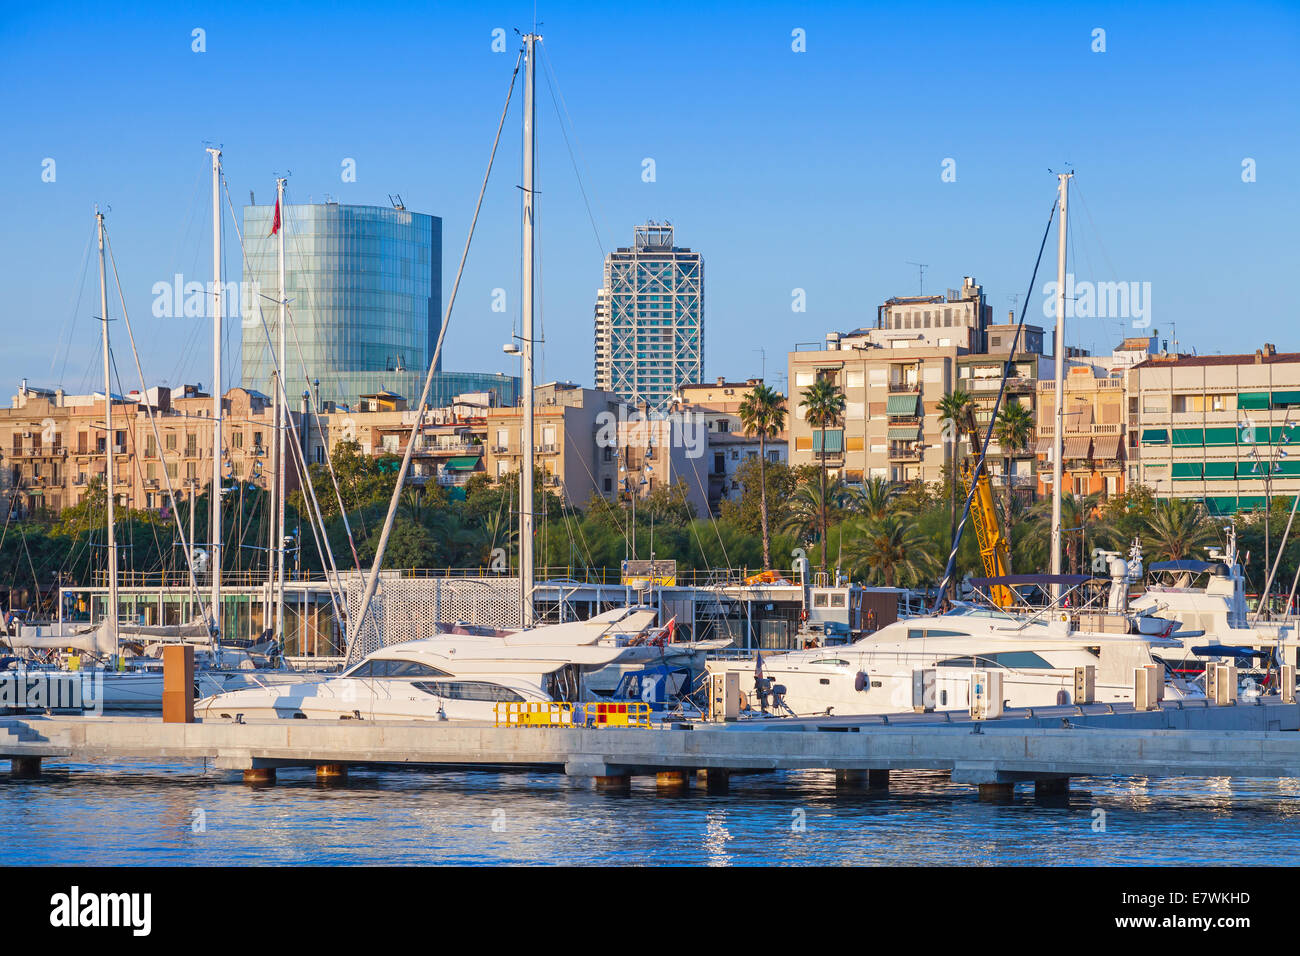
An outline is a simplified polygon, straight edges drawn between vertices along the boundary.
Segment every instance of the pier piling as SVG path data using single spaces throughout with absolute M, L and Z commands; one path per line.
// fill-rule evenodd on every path
M 711 769 L 702 769 L 697 772 L 697 783 L 701 783 L 705 786 L 707 795 L 719 795 L 729 792 L 729 784 L 730 774 L 727 770 Z
M 597 776 L 593 777 L 595 789 L 599 791 L 616 792 L 624 792 L 630 790 L 631 777 L 627 774 L 617 774 L 613 775 Z
M 16 779 L 36 779 L 41 776 L 42 762 L 42 757 L 13 757 L 11 761 L 11 778 Z
M 996 783 L 981 783 L 977 785 L 980 802 L 997 803 L 1007 803 L 1012 802 L 1014 795 L 1014 783 L 994 782 Z
M 340 763 L 324 763 L 315 765 L 317 783 L 327 784 L 335 784 L 345 782 L 347 778 L 347 766 Z
M 243 782 L 250 786 L 273 786 L 276 782 L 276 770 L 272 767 L 255 767 L 243 770 Z
M 690 790 L 691 775 L 689 771 L 681 770 L 671 770 L 656 772 L 656 787 L 661 792 L 679 793 Z

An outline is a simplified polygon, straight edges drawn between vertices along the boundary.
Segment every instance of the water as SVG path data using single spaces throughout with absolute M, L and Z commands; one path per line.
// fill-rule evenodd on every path
M 630 794 L 603 793 L 558 774 L 507 774 L 463 772 L 354 771 L 343 786 L 318 786 L 312 770 L 280 770 L 277 786 L 257 789 L 244 786 L 235 774 L 182 764 L 51 765 L 39 781 L 0 780 L 0 864 L 96 865 L 495 864 L 877 865 L 1016 864 L 1185 865 L 1296 863 L 1300 858 L 1300 780 L 1078 778 L 1068 803 L 1040 805 L 1023 785 L 1010 805 L 980 803 L 972 787 L 951 784 L 943 774 L 895 771 L 888 794 L 838 794 L 829 773 L 795 772 L 734 777 L 729 795 L 709 796 L 699 787 L 680 797 L 657 794 L 652 778 L 635 778 Z

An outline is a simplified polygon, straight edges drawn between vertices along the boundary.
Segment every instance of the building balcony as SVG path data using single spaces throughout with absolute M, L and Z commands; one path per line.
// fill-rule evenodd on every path
M 920 461 L 923 451 L 921 442 L 901 442 L 899 443 L 890 443 L 888 450 L 889 461 Z
M 898 382 L 892 381 L 888 383 L 888 391 L 891 393 L 920 393 L 920 382 Z

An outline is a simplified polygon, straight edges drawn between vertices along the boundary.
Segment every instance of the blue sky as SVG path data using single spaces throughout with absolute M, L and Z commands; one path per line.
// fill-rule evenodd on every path
M 978 278 L 999 318 L 1026 289 L 1060 167 L 1073 164 L 1071 268 L 1079 279 L 1151 282 L 1153 326 L 1189 352 L 1300 348 L 1291 283 L 1298 259 L 1296 157 L 1300 155 L 1300 6 L 1281 3 L 1198 5 L 719 4 L 539 4 L 537 17 L 557 86 L 538 78 L 544 344 L 539 378 L 592 382 L 592 299 L 601 279 L 602 251 L 630 243 L 634 225 L 649 218 L 672 221 L 679 241 L 705 255 L 706 375 L 742 378 L 765 371 L 777 385 L 794 344 L 869 323 L 884 297 L 917 292 L 920 261 L 928 293 Z M 276 175 L 289 172 L 291 198 L 381 204 L 398 192 L 411 209 L 444 217 L 444 288 L 449 290 L 515 56 L 514 30 L 532 22 L 531 4 L 390 4 L 377 1 L 352 11 L 308 4 L 11 5 L 0 16 L 0 95 L 5 123 L 0 156 L 1 389 L 20 381 L 78 389 L 98 387 L 97 279 L 88 253 L 94 203 L 103 205 L 149 382 L 211 381 L 210 329 L 202 319 L 153 319 L 151 285 L 176 273 L 206 281 L 211 261 L 206 142 L 221 143 L 233 199 L 270 201 Z M 516 371 L 501 349 L 518 319 L 520 98 L 513 106 L 446 343 L 446 369 Z M 1128 330 L 1122 319 L 1088 319 L 1069 325 L 1070 342 L 1106 351 Z M 589 219 L 554 103 L 562 98 L 596 229 Z M 239 324 L 230 322 L 226 384 L 237 382 Z M 1043 325 L 1041 284 L 1055 276 L 1052 241 L 1030 315 Z M 138 384 L 119 324 L 118 365 L 127 388 Z M 509 33 L 509 53 L 491 52 L 493 28 Z M 495 287 L 508 289 L 508 313 L 490 310 Z M 356 159 L 356 183 L 341 182 L 343 159 Z M 806 290 L 807 312 L 791 312 L 793 289 Z M 191 51 L 193 29 L 205 30 L 206 52 Z M 805 30 L 806 52 L 792 51 L 792 30 Z M 655 182 L 642 182 L 643 159 L 655 160 Z M 1244 159 L 1255 160 L 1256 182 L 1242 182 Z M 1105 52 L 1092 52 L 1094 29 L 1105 29 Z M 55 182 L 42 182 L 44 159 L 55 159 Z M 955 160 L 956 181 L 941 180 L 944 159 Z

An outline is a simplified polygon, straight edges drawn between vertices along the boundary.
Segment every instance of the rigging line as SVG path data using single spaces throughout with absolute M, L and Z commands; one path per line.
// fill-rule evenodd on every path
M 1113 279 L 1119 281 L 1119 274 L 1110 257 L 1107 249 L 1101 237 L 1101 233 L 1091 215 L 1089 207 L 1077 181 L 1075 181 L 1074 188 L 1077 196 L 1087 218 L 1094 237 Z M 1123 322 L 1117 318 L 1117 329 L 1123 330 Z
M 182 228 L 172 248 L 178 250 L 190 246 L 189 239 L 191 230 L 196 223 L 199 204 L 196 200 L 202 184 L 205 172 L 210 171 L 210 164 L 206 156 L 196 163 L 196 176 L 190 192 L 189 217 Z M 183 371 L 195 349 L 199 324 L 195 323 L 188 339 L 177 353 L 177 359 L 170 382 L 179 381 L 183 375 Z M 194 261 L 190 269 L 191 274 L 197 274 L 198 246 L 194 244 Z M 173 312 L 183 314 L 183 308 L 173 301 Z
M 401 489 L 408 471 L 424 415 L 425 406 L 440 357 L 453 308 L 491 172 L 524 52 L 521 47 L 512 73 L 506 100 L 503 108 L 455 279 L 434 351 L 426 376 L 406 450 L 403 457 L 379 542 L 357 617 L 356 635 L 364 624 L 377 584 L 387 542 L 400 501 Z M 354 643 L 349 640 L 349 654 Z
M 41 608 L 41 590 L 39 582 L 25 534 L 24 527 L 20 524 L 18 528 L 22 541 L 24 550 L 33 579 L 35 590 L 35 595 L 36 609 Z
M 108 230 L 104 227 L 105 246 L 110 261 L 123 314 L 123 320 L 132 352 L 134 364 L 141 381 L 142 396 L 155 443 L 162 454 L 164 447 L 153 409 L 148 402 L 147 387 L 136 344 Z M 201 609 L 207 610 L 199 591 L 197 578 L 191 561 L 193 545 L 186 546 L 185 531 L 181 524 L 174 491 L 168 471 L 165 466 L 162 470 L 164 484 L 170 506 L 170 510 L 185 552 L 191 595 Z M 220 487 L 213 487 L 210 496 L 210 507 L 220 507 Z M 112 435 L 105 435 L 107 452 L 112 453 Z M 219 626 L 214 606 L 210 618 L 213 626 Z M 106 407 L 111 403 L 111 396 L 106 395 Z M 114 489 L 108 488 L 105 493 L 112 494 Z M 220 575 L 220 567 L 213 572 Z M 107 315 L 102 319 L 107 322 Z
M 64 343 L 63 358 L 62 364 L 56 381 L 62 384 L 71 350 L 72 338 L 84 293 L 91 249 L 95 241 L 96 227 L 92 226 L 83 255 L 83 263 L 81 271 L 81 277 L 77 290 L 77 298 L 71 314 L 65 322 L 61 337 Z M 50 372 L 52 375 L 57 358 L 57 351 L 51 358 Z
M 549 58 L 549 54 L 542 42 L 543 54 L 542 60 L 545 66 L 551 98 L 559 120 L 559 125 L 574 171 L 598 248 L 603 258 L 606 255 L 595 218 L 575 155 L 574 147 L 570 143 L 564 123 L 566 118 L 570 126 L 574 126 L 574 140 L 577 141 L 577 133 L 555 75 Z M 563 116 L 560 115 L 560 104 L 564 104 L 563 109 Z M 559 96 L 559 104 L 556 101 L 557 92 Z M 578 152 L 581 153 L 581 147 L 578 143 Z M 587 166 L 584 158 L 583 165 Z
M 134 467 L 135 473 L 143 488 L 145 482 L 145 477 L 141 467 L 141 458 L 136 440 L 134 429 L 126 429 L 132 449 L 128 454 Z M 126 394 L 116 362 L 115 355 L 110 348 L 110 358 L 113 374 L 117 381 L 119 391 L 124 397 Z M 154 541 L 156 553 L 161 561 L 162 547 L 154 522 L 150 521 L 149 525 Z M 127 511 L 128 527 L 132 536 L 132 546 L 131 557 L 133 562 L 135 557 L 134 544 L 134 522 L 131 518 L 129 507 Z M 147 394 L 142 396 L 147 403 Z
M 286 302 L 286 325 L 292 335 L 305 385 L 312 396 L 311 406 L 314 411 L 318 436 L 325 451 L 325 464 L 332 483 L 335 496 L 353 557 L 355 569 L 360 573 L 361 565 L 347 510 L 343 502 L 338 480 L 330 454 L 331 446 L 320 419 L 317 395 L 308 376 L 304 353 L 297 335 L 293 308 Z M 302 256 L 302 250 L 297 231 L 289 231 L 289 203 L 281 210 L 282 229 L 286 230 L 286 239 L 292 241 L 297 255 Z M 308 310 L 314 309 L 312 288 L 309 283 L 303 287 Z M 362 534 L 366 534 L 364 512 L 362 508 L 358 513 L 359 526 Z M 335 386 L 339 384 L 336 379 Z
M 982 446 L 979 459 L 971 472 L 970 487 L 967 493 L 962 516 L 957 526 L 951 550 L 945 568 L 945 573 L 937 591 L 936 602 L 941 600 L 954 576 L 956 560 L 965 526 L 969 518 L 974 494 L 985 464 L 989 443 L 994 430 L 998 410 L 1004 396 L 1008 377 L 1014 367 L 1014 360 L 1024 325 L 1029 302 L 1032 295 L 1043 254 L 1059 202 L 1059 197 L 1054 197 L 1037 258 L 1030 280 L 1025 302 L 1021 309 L 1020 319 L 1008 353 L 998 393 L 992 406 L 992 415 Z M 1057 395 L 1057 401 L 1062 400 L 1062 396 Z M 954 468 L 953 481 L 957 477 Z M 1060 489 L 1054 489 L 1054 495 Z
M 275 380 L 279 397 L 285 408 L 285 421 L 288 421 L 289 406 L 283 371 L 279 367 L 275 351 L 271 344 L 269 329 L 260 298 L 257 302 L 257 310 L 261 327 L 271 354 L 272 364 L 276 371 Z M 333 588 L 337 587 L 342 595 L 342 585 L 332 549 L 327 547 L 326 552 L 330 559 L 327 567 L 322 556 L 322 564 L 334 606 L 340 621 L 345 620 Z M 306 471 L 305 456 L 295 431 L 286 427 L 287 434 L 281 436 L 282 446 L 290 447 L 295 457 L 295 466 L 301 460 L 301 471 Z M 309 512 L 309 522 L 320 521 L 321 533 L 328 540 L 323 516 L 312 485 L 309 480 L 305 485 L 313 510 Z M 247 264 L 247 251 L 243 236 L 236 221 L 234 225 L 242 259 Z M 230 196 L 227 183 L 225 191 L 228 205 L 231 209 L 234 221 L 233 201 Z M 286 323 L 289 309 L 286 305 Z M 271 559 L 268 550 L 268 565 Z M 284 228 L 284 218 L 280 228 Z M 333 577 L 329 576 L 332 568 Z

